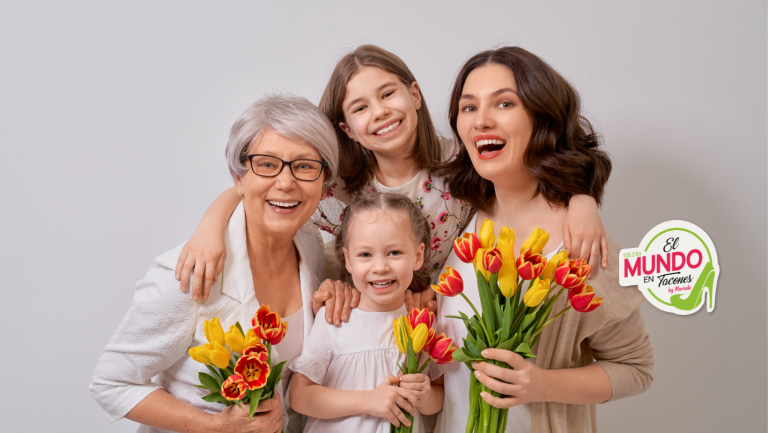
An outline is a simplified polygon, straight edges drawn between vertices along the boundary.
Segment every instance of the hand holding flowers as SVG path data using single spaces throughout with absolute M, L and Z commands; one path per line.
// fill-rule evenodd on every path
M 257 311 L 252 320 L 252 329 L 244 332 L 239 322 L 234 325 L 225 333 L 218 318 L 205 321 L 204 328 L 208 344 L 191 348 L 189 354 L 191 358 L 206 365 L 211 374 L 203 373 L 198 374 L 201 384 L 195 386 L 211 391 L 208 395 L 202 397 L 205 401 L 222 403 L 228 407 L 235 405 L 242 408 L 241 403 L 249 403 L 249 420 L 258 410 L 259 402 L 275 397 L 275 385 L 280 381 L 285 360 L 274 366 L 271 359 L 271 346 L 280 342 L 286 334 L 288 324 L 282 320 L 278 313 L 270 311 L 269 306 L 262 305 Z

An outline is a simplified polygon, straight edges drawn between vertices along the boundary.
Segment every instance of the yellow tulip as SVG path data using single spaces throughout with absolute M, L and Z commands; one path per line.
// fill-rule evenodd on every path
M 483 259 L 485 248 L 479 248 L 473 262 L 475 271 L 475 275 L 479 270 L 484 277 L 485 277 L 486 281 L 490 281 L 490 272 L 484 269 L 483 264 Z
M 261 343 L 261 339 L 257 337 L 253 329 L 249 329 L 246 333 L 244 338 L 243 347 L 243 351 L 249 348 Z
M 224 331 L 217 316 L 211 320 L 206 320 L 204 324 L 204 329 L 205 335 L 207 339 L 210 343 L 216 342 L 223 346 L 225 343 Z
M 244 337 L 236 326 L 232 325 L 229 330 L 224 336 L 226 344 L 233 352 L 238 353 L 242 353 L 244 346 Z
M 549 239 L 549 233 L 536 227 L 531 234 L 526 240 L 521 248 L 520 253 L 524 253 L 528 249 L 530 249 L 532 254 L 537 254 L 541 253 L 544 247 Z
M 427 341 L 429 334 L 429 328 L 425 323 L 420 323 L 413 331 L 411 334 L 412 345 L 414 353 L 419 353 L 424 347 Z
M 503 262 L 510 260 L 513 262 L 515 261 L 514 252 L 513 252 L 515 240 L 515 235 L 514 231 L 504 226 L 500 231 L 496 245 L 501 253 Z
M 407 338 L 413 333 L 413 329 L 410 324 L 410 321 L 405 317 L 402 316 L 395 319 L 393 324 L 395 336 L 396 343 L 398 348 L 403 354 L 407 354 Z
M 202 346 L 199 346 L 189 349 L 189 354 L 195 361 L 203 363 L 207 365 L 214 365 L 220 368 L 226 368 L 229 364 L 231 355 L 228 349 L 216 342 L 212 342 Z
M 541 303 L 548 293 L 551 280 L 547 280 L 537 279 L 531 285 L 526 292 L 524 298 L 524 302 L 526 306 L 531 307 L 536 307 Z
M 502 256 L 502 266 L 498 274 L 498 281 L 501 292 L 506 297 L 512 296 L 516 293 L 518 274 L 514 254 L 515 232 L 504 226 L 500 231 L 497 243 L 497 247 L 500 251 Z
M 552 257 L 552 259 L 547 262 L 541 275 L 542 279 L 553 280 L 555 271 L 559 265 L 568 260 L 567 252 L 564 250 L 557 254 Z
M 495 241 L 495 237 L 494 226 L 492 220 L 484 219 L 483 223 L 482 223 L 479 236 L 481 245 L 482 248 L 489 249 L 494 247 Z

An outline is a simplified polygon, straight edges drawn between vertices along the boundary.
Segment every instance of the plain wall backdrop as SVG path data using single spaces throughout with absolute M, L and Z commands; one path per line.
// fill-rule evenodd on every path
M 131 303 L 134 283 L 143 276 L 153 257 L 187 240 L 209 203 L 231 183 L 223 154 L 230 126 L 240 112 L 266 91 L 290 91 L 317 103 L 336 60 L 357 44 L 374 43 L 399 55 L 416 75 L 439 131 L 448 135 L 447 101 L 454 76 L 463 62 L 475 52 L 501 45 L 519 45 L 543 57 L 579 89 L 588 116 L 602 134 L 614 165 L 601 215 L 608 232 L 625 247 L 636 247 L 646 232 L 660 222 L 679 218 L 701 226 L 715 242 L 721 267 L 715 311 L 677 317 L 644 304 L 643 313 L 656 350 L 655 383 L 644 395 L 598 406 L 598 425 L 602 432 L 766 432 L 767 337 L 766 306 L 767 106 L 766 1 L 660 1 L 627 2 L 599 1 L 282 2 L 84 2 L 4 2 L 0 7 L 0 177 L 0 268 L 3 276 L 0 315 L 3 326 L 2 430 L 8 432 L 131 432 L 137 425 L 125 419 L 110 425 L 87 389 L 97 359 Z

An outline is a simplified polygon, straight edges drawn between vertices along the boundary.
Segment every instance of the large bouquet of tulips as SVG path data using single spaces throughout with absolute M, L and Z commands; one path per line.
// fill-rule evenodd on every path
M 438 335 L 436 330 L 432 327 L 435 316 L 432 312 L 425 308 L 421 310 L 417 309 L 411 310 L 406 317 L 402 316 L 394 320 L 394 334 L 398 349 L 406 356 L 406 361 L 397 365 L 403 375 L 409 374 L 420 373 L 426 368 L 431 360 L 438 364 L 446 364 L 453 360 L 452 355 L 456 349 L 452 344 L 452 340 L 446 337 L 444 333 Z M 407 427 L 402 424 L 399 428 L 392 425 L 390 431 L 394 433 L 411 433 L 413 428 L 413 417 L 403 410 L 411 425 Z M 422 355 L 427 353 L 427 359 L 421 365 Z
M 470 409 L 465 432 L 497 433 L 505 431 L 508 409 L 492 408 L 479 395 L 484 391 L 496 397 L 501 396 L 477 381 L 470 362 L 483 361 L 509 369 L 508 364 L 483 358 L 480 353 L 487 348 L 510 350 L 526 358 L 536 357 L 530 350 L 538 340 L 543 329 L 571 308 L 584 313 L 594 310 L 602 304 L 602 298 L 596 297 L 592 287 L 584 283 L 592 268 L 582 260 L 569 260 L 565 251 L 556 254 L 548 263 L 541 253 L 550 235 L 537 227 L 524 243 L 516 260 L 513 250 L 515 242 L 514 230 L 503 227 L 496 242 L 493 223 L 486 219 L 482 224 L 479 237 L 474 233 L 465 233 L 454 241 L 454 252 L 462 262 L 474 264 L 481 306 L 481 313 L 464 294 L 462 276 L 453 268 L 448 266 L 433 289 L 442 295 L 451 297 L 461 294 L 475 313 L 470 317 L 460 311 L 460 316 L 446 316 L 464 321 L 468 331 L 462 348 L 453 355 L 454 360 L 464 363 L 471 370 L 469 395 Z M 554 304 L 564 290 L 568 290 L 569 305 L 550 318 Z M 519 287 L 528 280 L 528 288 L 521 300 Z M 559 290 L 552 296 L 558 285 Z
M 286 334 L 288 325 L 277 312 L 271 312 L 268 305 L 261 305 L 252 319 L 252 328 L 245 332 L 238 321 L 225 333 L 217 317 L 205 322 L 205 334 L 209 343 L 204 345 L 191 348 L 189 354 L 191 358 L 206 365 L 211 374 L 199 372 L 200 385 L 195 386 L 211 391 L 208 395 L 201 398 L 206 401 L 223 403 L 225 406 L 249 404 L 249 417 L 252 418 L 259 402 L 273 397 L 276 384 L 280 381 L 285 360 L 273 366 L 271 356 L 271 346 L 280 342 Z

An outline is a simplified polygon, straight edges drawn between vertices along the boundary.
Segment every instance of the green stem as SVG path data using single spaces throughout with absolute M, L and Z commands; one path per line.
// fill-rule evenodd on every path
M 465 293 L 461 293 L 459 294 L 463 297 L 473 310 L 475 314 L 478 318 L 478 321 L 483 329 L 485 333 L 486 339 L 490 339 L 492 336 L 488 331 L 482 319 L 482 317 L 470 300 L 463 294 Z M 490 346 L 491 341 L 487 341 L 487 346 Z
M 542 332 L 544 328 L 551 324 L 553 322 L 559 317 L 567 311 L 572 308 L 570 305 L 564 309 L 542 325 L 534 334 L 532 334 L 529 340 L 529 343 L 533 341 L 533 340 L 538 334 Z

